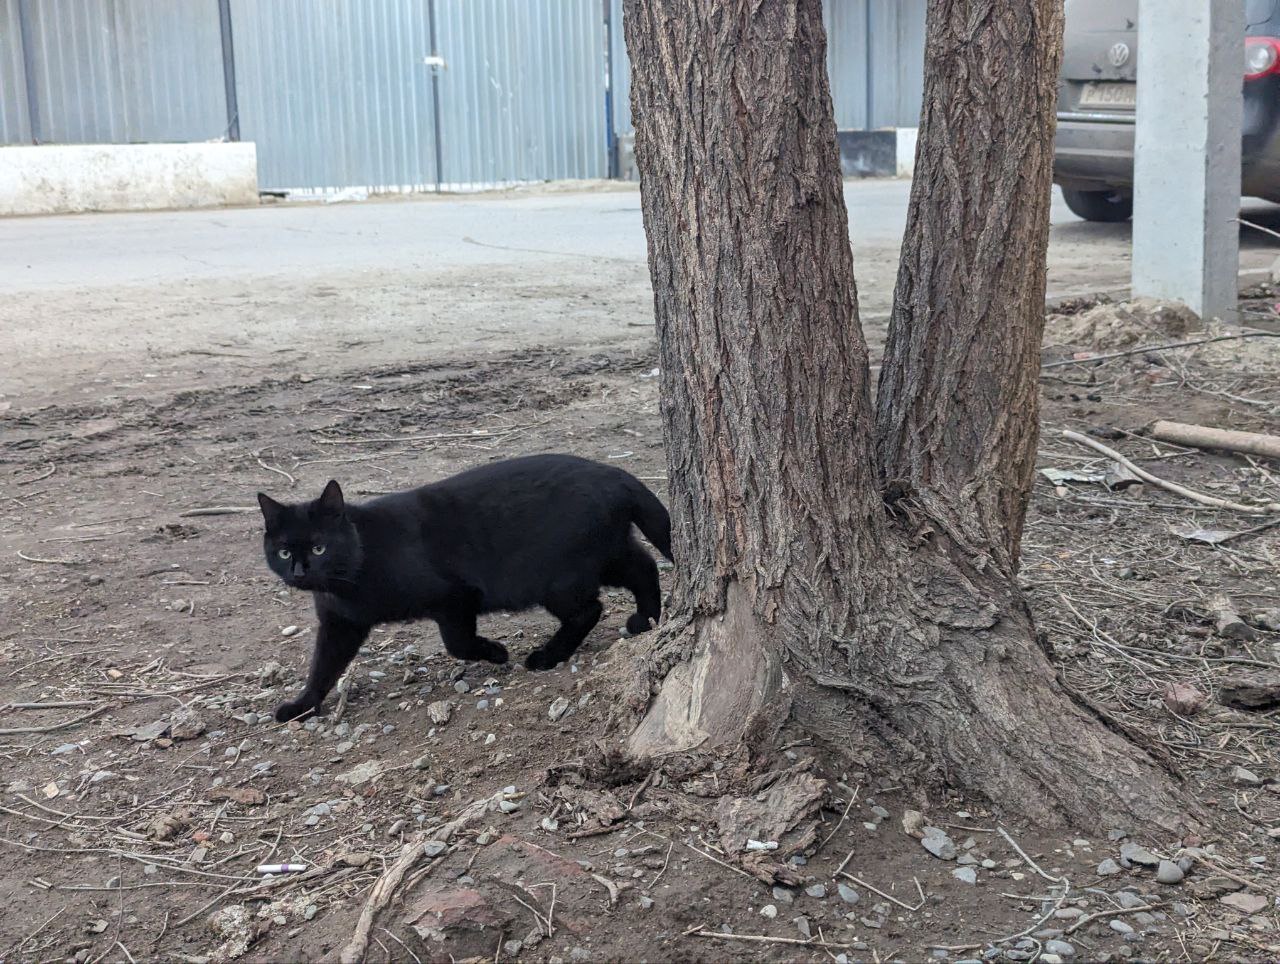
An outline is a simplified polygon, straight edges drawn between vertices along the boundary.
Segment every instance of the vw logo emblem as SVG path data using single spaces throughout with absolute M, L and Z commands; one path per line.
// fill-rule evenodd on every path
M 1113 45 L 1108 52 L 1108 58 L 1111 65 L 1117 68 L 1121 67 L 1128 61 L 1130 54 L 1130 50 L 1127 44 L 1120 42 Z

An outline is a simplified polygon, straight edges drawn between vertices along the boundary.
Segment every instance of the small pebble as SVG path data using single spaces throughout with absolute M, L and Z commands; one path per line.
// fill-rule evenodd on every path
M 790 890 L 780 886 L 774 886 L 772 890 L 773 897 L 781 903 L 792 903 L 794 898 Z
M 335 751 L 339 756 L 349 752 L 354 748 L 354 744 L 350 741 L 343 741 L 336 746 Z
M 460 680 L 455 682 L 453 687 L 455 692 L 460 694 L 464 694 L 468 692 L 470 688 L 464 680 Z
M 299 627 L 296 625 L 291 625 L 284 627 L 281 631 L 281 635 L 287 637 L 293 636 L 299 632 Z
M 396 819 L 388 828 L 387 833 L 389 837 L 396 837 L 405 828 L 407 821 L 404 819 Z
M 848 904 L 855 904 L 859 902 L 860 898 L 859 892 L 853 888 L 843 883 L 838 883 L 837 888 L 838 894 L 841 900 Z
M 434 857 L 444 852 L 448 845 L 444 841 L 436 840 L 429 840 L 423 846 L 423 852 L 426 857 Z
M 414 760 L 412 765 L 415 770 L 424 771 L 429 769 L 431 764 L 431 758 L 427 755 L 423 755 Z
M 639 899 L 639 904 L 642 910 L 649 910 L 654 906 L 655 902 L 651 897 L 642 895 Z
M 801 916 L 794 919 L 793 922 L 796 926 L 800 934 L 807 940 L 812 938 L 812 931 L 810 922 L 807 917 Z
M 1044 951 L 1065 958 L 1073 957 L 1076 953 L 1076 948 L 1071 944 L 1065 941 L 1054 939 L 1044 941 Z
M 305 908 L 303 916 L 305 920 L 309 921 L 314 919 L 318 913 L 318 907 L 314 904 L 310 904 Z
M 476 704 L 476 709 L 482 711 L 488 709 L 490 704 L 488 699 L 479 699 Z
M 1109 876 L 1117 874 L 1121 872 L 1121 868 L 1117 862 L 1110 858 L 1106 858 L 1097 867 L 1096 872 L 1098 876 Z
M 767 904 L 760 908 L 759 914 L 769 919 L 773 919 L 777 917 L 778 911 L 776 906 L 772 904 Z
M 958 867 L 952 871 L 952 876 L 961 881 L 968 884 L 976 884 L 977 880 L 977 875 L 974 867 Z
M 826 888 L 824 884 L 818 883 L 805 888 L 805 893 L 810 897 L 821 899 L 827 896 Z
M 1118 919 L 1114 919 L 1109 922 L 1109 927 L 1118 934 L 1126 935 L 1134 933 L 1134 928 L 1126 922 Z

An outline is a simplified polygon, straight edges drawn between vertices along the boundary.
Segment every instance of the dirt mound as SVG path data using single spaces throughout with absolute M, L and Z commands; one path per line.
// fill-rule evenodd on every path
M 1044 345 L 1065 345 L 1098 349 L 1120 349 L 1139 344 L 1180 338 L 1201 327 L 1199 318 L 1192 310 L 1179 303 L 1140 297 L 1131 301 L 1099 304 L 1079 313 L 1051 313 L 1047 315 L 1044 337 Z

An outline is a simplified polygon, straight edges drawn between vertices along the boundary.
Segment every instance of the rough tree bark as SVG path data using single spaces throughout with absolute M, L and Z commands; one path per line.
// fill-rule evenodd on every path
M 677 565 L 668 618 L 655 642 L 638 647 L 629 667 L 630 751 L 640 756 L 741 747 L 765 754 L 789 719 L 848 757 L 905 771 L 927 790 L 959 789 L 1042 824 L 1178 823 L 1178 795 L 1161 766 L 1065 693 L 1040 645 L 1016 581 L 1019 539 L 1032 482 L 1056 81 L 1062 29 L 1060 0 L 935 0 L 930 5 L 920 144 L 888 346 L 874 409 L 856 298 L 828 82 L 820 0 L 627 0 L 623 17 L 631 62 L 636 144 L 662 366 L 661 387 Z

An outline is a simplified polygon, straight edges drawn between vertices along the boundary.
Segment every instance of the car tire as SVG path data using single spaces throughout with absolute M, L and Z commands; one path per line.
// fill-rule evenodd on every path
M 1090 191 L 1063 189 L 1064 200 L 1069 209 L 1080 218 L 1094 222 L 1124 222 L 1132 216 L 1133 202 L 1132 198 L 1115 191 Z

